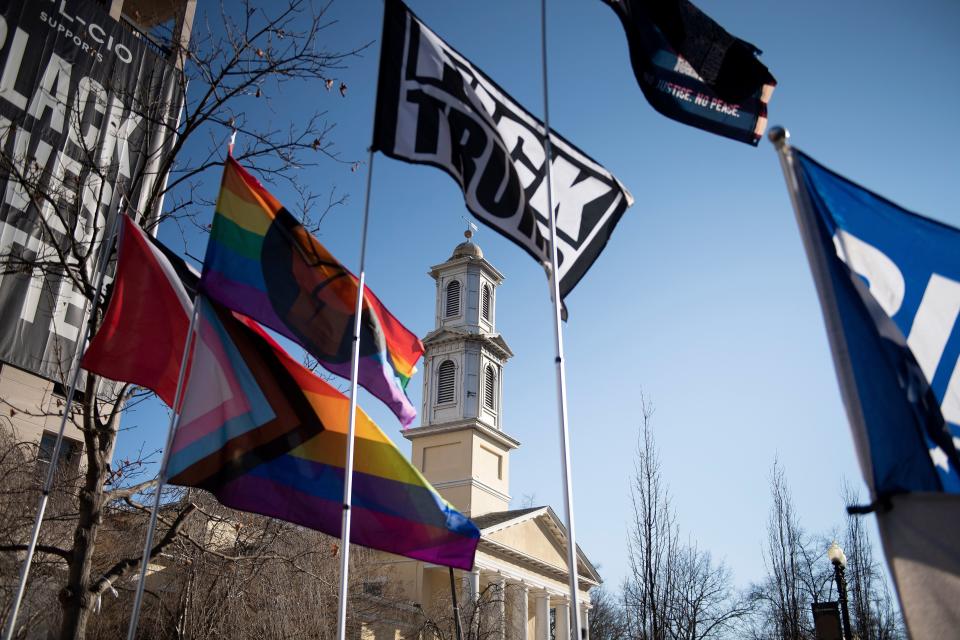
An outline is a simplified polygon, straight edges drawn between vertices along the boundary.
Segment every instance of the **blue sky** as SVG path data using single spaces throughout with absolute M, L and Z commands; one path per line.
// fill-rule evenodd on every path
M 620 22 L 599 0 L 548 2 L 551 126 L 618 176 L 636 197 L 597 263 L 567 299 L 571 317 L 565 328 L 577 540 L 613 588 L 625 576 L 628 487 L 640 417 L 640 392 L 655 406 L 654 429 L 682 531 L 731 567 L 740 586 L 763 576 L 761 550 L 769 505 L 767 480 L 774 458 L 783 464 L 803 526 L 820 533 L 843 523 L 840 489 L 845 477 L 863 490 L 831 362 L 819 307 L 775 152 L 765 138 L 757 149 L 664 119 L 647 105 L 634 79 Z M 795 144 L 826 165 L 914 211 L 960 227 L 957 193 L 960 80 L 953 66 L 960 60 L 960 4 L 948 1 L 771 2 L 703 0 L 697 5 L 733 33 L 757 45 L 779 84 L 770 105 L 770 122 L 788 127 Z M 544 273 L 522 250 L 482 226 L 475 239 L 506 279 L 498 294 L 498 329 L 516 354 L 504 371 L 504 429 L 523 444 L 511 457 L 511 487 L 515 506 L 529 497 L 562 511 L 550 299 Z M 466 212 L 458 186 L 439 170 L 375 157 L 367 281 L 393 313 L 420 336 L 433 329 L 434 285 L 426 270 L 445 260 L 462 237 Z M 542 114 L 538 2 L 410 0 L 409 5 L 429 26 L 535 114 Z M 336 147 L 345 159 L 365 160 L 371 134 L 379 43 L 337 75 L 348 87 L 346 98 L 317 86 L 289 90 L 256 115 L 281 124 L 314 108 L 327 109 Z M 365 171 L 330 162 L 299 176 L 322 191 L 334 187 L 350 197 L 324 221 L 320 240 L 351 269 L 358 263 Z M 327 32 L 331 48 L 353 47 L 379 38 L 382 3 L 378 0 L 334 3 L 330 15 L 340 21 Z M 117 455 L 164 442 L 163 411 L 152 405 L 127 416 Z M 375 399 L 363 395 L 360 402 L 405 451 L 409 449 L 393 416 Z M 418 374 L 408 388 L 418 409 L 422 379 Z M 214 196 L 219 176 L 211 174 L 206 190 Z M 278 198 L 293 202 L 291 192 L 276 188 Z M 172 239 L 175 231 L 165 227 L 160 239 Z

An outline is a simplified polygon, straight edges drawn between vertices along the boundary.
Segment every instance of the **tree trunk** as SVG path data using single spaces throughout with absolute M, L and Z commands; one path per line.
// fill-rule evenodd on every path
M 59 594 L 62 613 L 60 640 L 79 640 L 85 637 L 87 623 L 96 600 L 90 589 L 97 534 L 103 518 L 104 502 L 104 487 L 108 478 L 109 460 L 116 434 L 114 427 L 117 417 L 114 413 L 106 425 L 99 425 L 91 405 L 96 399 L 97 381 L 96 376 L 88 376 L 85 392 L 89 400 L 83 408 L 83 432 L 87 466 L 83 485 L 79 492 L 77 524 L 74 533 L 74 541 L 68 566 L 68 578 L 66 584 Z
M 104 480 L 101 476 L 106 467 L 102 454 L 98 450 L 94 455 L 88 456 L 88 461 L 95 457 L 99 463 L 88 465 L 84 486 L 80 492 L 78 520 L 74 535 L 74 542 L 69 568 L 67 584 L 61 591 L 59 596 L 62 612 L 60 640 L 78 640 L 84 637 L 88 618 L 93 608 L 95 599 L 89 591 L 97 533 L 102 520 L 103 490 Z

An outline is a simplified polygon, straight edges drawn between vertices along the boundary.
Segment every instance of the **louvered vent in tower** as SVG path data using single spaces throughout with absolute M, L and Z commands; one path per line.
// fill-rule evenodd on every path
M 445 360 L 440 366 L 438 370 L 437 399 L 437 404 L 441 404 L 453 402 L 455 398 L 455 364 L 450 360 Z
M 496 411 L 496 374 L 493 366 L 489 365 L 485 369 L 484 386 L 484 403 L 486 408 L 492 411 Z
M 447 285 L 446 292 L 445 317 L 454 317 L 460 315 L 460 293 L 461 289 L 459 281 L 453 280 Z

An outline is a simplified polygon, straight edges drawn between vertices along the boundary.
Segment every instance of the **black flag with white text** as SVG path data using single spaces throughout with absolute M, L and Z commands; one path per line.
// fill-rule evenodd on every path
M 751 44 L 730 34 L 688 0 L 602 0 L 616 12 L 626 32 L 633 69 L 640 88 L 652 107 L 667 117 L 709 132 L 756 146 L 765 129 L 767 121 L 767 106 L 777 82 L 757 57 L 759 50 Z
M 115 218 L 121 198 L 133 209 L 153 219 L 160 212 L 152 194 L 161 192 L 166 177 L 159 172 L 173 145 L 183 96 L 184 77 L 154 42 L 109 15 L 101 0 L 6 0 L 0 3 L 0 193 L 0 361 L 57 382 L 63 382 L 78 340 L 83 340 L 87 320 L 85 280 L 74 274 L 74 269 L 87 269 L 89 279 L 107 231 Z M 153 211 L 143 210 L 152 201 Z
M 492 80 L 425 26 L 400 0 L 386 0 L 373 148 L 397 159 L 442 168 L 461 185 L 467 208 L 479 219 L 525 249 L 535 260 L 549 266 L 549 229 L 543 123 L 520 106 Z M 630 193 L 610 172 L 560 136 L 551 131 L 552 160 L 551 164 L 558 239 L 559 280 L 561 299 L 578 283 L 602 250 L 623 213 L 634 202 Z

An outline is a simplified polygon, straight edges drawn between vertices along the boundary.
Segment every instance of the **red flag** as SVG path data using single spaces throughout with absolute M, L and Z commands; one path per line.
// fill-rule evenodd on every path
M 111 298 L 104 320 L 83 356 L 81 365 L 85 370 L 114 380 L 133 383 L 151 389 L 169 406 L 173 404 L 179 370 L 193 304 L 174 267 L 167 258 L 129 217 L 124 216 L 121 230 L 118 268 Z

